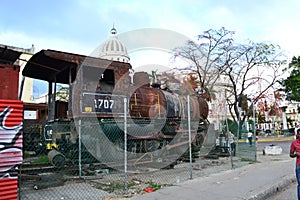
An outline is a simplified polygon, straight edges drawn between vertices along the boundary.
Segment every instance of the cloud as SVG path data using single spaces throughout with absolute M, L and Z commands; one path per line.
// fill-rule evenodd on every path
M 22 48 L 30 48 L 32 44 L 35 46 L 35 52 L 39 51 L 43 49 L 52 49 L 54 50 L 70 52 L 80 54 L 85 54 L 83 55 L 89 54 L 92 50 L 93 47 L 84 45 L 86 44 L 63 38 L 52 38 L 48 36 L 42 37 L 43 38 L 32 37 L 28 35 L 21 32 L 17 32 L 8 31 L 4 32 L 0 32 L 0 44 L 11 46 L 14 46 Z
M 6 31 L 4 32 L 0 32 L 0 44 L 11 46 L 21 47 L 26 48 L 30 48 L 33 43 L 34 40 L 33 40 L 25 34 L 21 32 L 16 32 Z
M 59 5 L 55 2 L 41 3 L 31 1 L 18 5 L 27 8 L 33 8 L 24 15 L 24 12 L 19 12 L 17 7 L 13 15 L 7 20 L 0 12 L 0 43 L 4 43 L 9 45 L 30 47 L 33 42 L 37 48 L 49 48 L 80 53 L 84 53 L 90 49 L 95 48 L 108 38 L 110 29 L 114 23 L 119 33 L 121 33 L 142 28 L 159 28 L 166 29 L 178 32 L 192 38 L 211 28 L 218 29 L 223 26 L 229 30 L 237 31 L 235 36 L 240 40 L 250 39 L 256 41 L 273 40 L 279 42 L 282 47 L 291 48 L 291 51 L 296 52 L 299 45 L 297 40 L 299 31 L 297 27 L 299 16 L 298 12 L 299 4 L 299 0 L 289 0 L 285 1 L 277 0 L 271 0 L 261 1 L 257 0 L 249 1 L 241 1 L 237 0 L 225 1 L 208 1 L 200 0 L 170 1 L 172 0 L 160 1 L 156 0 L 150 1 L 141 1 L 135 0 L 125 1 L 93 0 L 89 1 L 81 0 L 76 0 L 71 4 L 67 1 L 62 1 Z M 5 2 L 3 5 L 4 10 L 10 10 L 13 6 Z M 295 44 L 291 44 L 294 40 Z

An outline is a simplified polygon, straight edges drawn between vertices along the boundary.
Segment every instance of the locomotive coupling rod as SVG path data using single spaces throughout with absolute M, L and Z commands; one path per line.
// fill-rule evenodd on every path
M 190 142 L 188 141 L 184 141 L 182 142 L 176 143 L 172 145 L 168 145 L 166 146 L 166 150 L 170 150 L 170 149 L 178 147 L 182 145 L 188 144 Z

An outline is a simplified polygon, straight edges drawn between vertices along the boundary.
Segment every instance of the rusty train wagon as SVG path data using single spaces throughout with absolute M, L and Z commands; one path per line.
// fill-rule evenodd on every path
M 97 160 L 104 163 L 122 160 L 125 139 L 124 135 L 125 129 L 127 134 L 127 149 L 130 159 L 140 159 L 147 153 L 160 158 L 172 155 L 179 158 L 186 152 L 188 145 L 187 132 L 187 96 L 175 91 L 170 91 L 152 87 L 149 83 L 149 75 L 144 72 L 134 73 L 133 78 L 130 76 L 131 64 L 51 50 L 42 50 L 34 55 L 28 62 L 23 71 L 24 76 L 49 81 L 49 96 L 48 121 L 43 130 L 43 141 L 48 150 L 55 149 L 55 153 L 51 152 L 51 158 L 57 155 L 63 155 L 60 157 L 74 159 L 78 157 L 78 150 L 85 151 Z M 207 134 L 208 120 L 208 105 L 204 98 L 194 93 L 190 98 L 191 122 L 194 151 L 199 150 Z M 69 97 L 67 117 L 63 119 L 58 116 L 55 117 L 53 109 L 57 83 L 69 84 Z M 63 163 L 60 159 L 59 163 L 52 163 L 58 165 Z

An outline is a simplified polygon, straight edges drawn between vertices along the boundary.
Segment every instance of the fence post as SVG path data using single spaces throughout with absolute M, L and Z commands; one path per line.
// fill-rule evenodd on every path
M 229 130 L 228 120 L 227 113 L 226 100 L 224 104 L 225 114 L 226 129 L 227 133 L 227 144 L 229 148 L 230 156 L 231 165 L 231 169 L 234 169 L 233 159 L 233 155 L 232 155 L 233 153 L 229 137 L 232 137 L 231 132 Z M 225 91 L 225 98 L 226 96 L 226 89 Z M 232 139 L 233 141 L 231 142 L 234 142 L 234 137 Z
M 189 141 L 189 152 L 190 168 L 190 179 L 192 179 L 192 172 L 193 168 L 192 163 L 192 146 L 191 131 L 191 126 L 190 119 L 191 121 L 190 112 L 190 97 L 188 94 L 187 98 L 188 114 L 188 125 Z
M 257 138 L 256 133 L 257 135 L 256 131 L 256 127 L 255 122 L 256 124 L 255 113 L 255 105 L 254 101 L 252 101 L 253 115 L 253 133 L 254 141 L 255 157 L 254 161 L 256 162 L 257 160 L 257 151 L 256 136 Z
M 82 157 L 80 156 L 82 156 L 81 153 L 82 149 L 81 151 L 81 127 L 82 129 L 81 124 L 81 119 L 79 119 L 79 128 L 78 132 L 79 136 L 78 137 L 79 143 L 78 152 L 79 150 L 78 155 L 78 159 L 79 173 L 79 177 L 83 176 L 82 175 L 82 168 L 81 164 L 82 160 L 81 162 Z
M 124 176 L 125 174 L 124 179 L 125 192 L 126 191 L 128 190 L 128 180 L 126 179 L 128 179 L 127 175 L 128 177 L 127 170 L 127 99 L 125 96 L 124 101 Z

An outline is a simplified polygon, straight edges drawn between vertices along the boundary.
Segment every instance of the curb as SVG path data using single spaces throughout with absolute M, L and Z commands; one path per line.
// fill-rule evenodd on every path
M 294 139 L 294 137 L 280 137 L 276 138 L 260 138 L 258 139 L 258 143 L 269 142 L 273 142 L 288 141 L 293 141 Z M 247 140 L 245 139 L 239 139 L 238 142 L 241 143 L 245 142 Z
M 251 196 L 246 200 L 264 200 L 273 196 L 277 194 L 276 193 L 281 191 L 285 188 L 287 187 L 291 184 L 296 181 L 295 175 L 287 175 L 279 181 L 273 184 L 269 187 L 264 190 L 260 191 L 256 194 Z
M 294 139 L 294 137 L 286 137 L 280 138 L 281 137 L 277 138 L 262 138 L 260 139 L 259 137 L 258 142 L 273 142 L 288 141 L 293 141 Z

